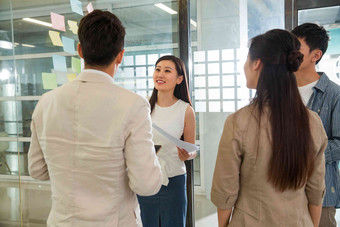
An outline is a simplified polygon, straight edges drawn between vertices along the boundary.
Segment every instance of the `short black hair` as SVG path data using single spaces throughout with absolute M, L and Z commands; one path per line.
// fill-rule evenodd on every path
M 320 49 L 322 51 L 322 55 L 320 59 L 316 62 L 317 65 L 326 51 L 328 47 L 329 36 L 327 31 L 325 30 L 323 26 L 320 26 L 314 23 L 305 23 L 303 24 L 298 26 L 293 29 L 292 32 L 295 35 L 299 38 L 304 39 L 304 40 L 309 47 L 311 52 L 312 51 L 316 49 Z
M 124 46 L 125 29 L 121 22 L 117 16 L 107 11 L 95 10 L 90 13 L 81 19 L 79 26 L 78 33 L 78 37 L 80 42 L 85 64 L 95 66 L 106 66 L 112 63 L 120 51 L 123 50 Z

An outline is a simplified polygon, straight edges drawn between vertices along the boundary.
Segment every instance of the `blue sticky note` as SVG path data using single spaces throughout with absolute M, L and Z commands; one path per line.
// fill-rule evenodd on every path
M 80 1 L 76 0 L 70 0 L 71 7 L 72 11 L 83 16 L 82 3 Z
M 77 53 L 75 51 L 74 42 L 76 42 L 72 39 L 62 36 L 63 49 L 64 51 L 69 53 L 73 54 Z
M 66 57 L 64 56 L 56 55 L 51 56 L 53 57 L 53 61 L 54 69 L 58 71 L 62 71 L 67 72 L 66 59 Z

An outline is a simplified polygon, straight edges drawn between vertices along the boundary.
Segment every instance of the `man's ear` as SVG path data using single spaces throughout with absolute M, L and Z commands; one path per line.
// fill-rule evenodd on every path
M 122 61 L 124 56 L 125 50 L 126 49 L 124 49 L 120 51 L 116 57 L 116 62 L 119 64 L 121 64 Z
M 321 50 L 317 49 L 316 49 L 312 51 L 312 61 L 315 62 L 319 60 L 322 56 L 323 54 Z
M 79 42 L 77 46 L 78 55 L 82 58 L 83 58 L 83 55 L 81 45 Z

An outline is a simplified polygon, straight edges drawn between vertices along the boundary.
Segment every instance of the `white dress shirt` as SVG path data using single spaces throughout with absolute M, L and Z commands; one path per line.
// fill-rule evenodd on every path
M 141 226 L 139 208 L 135 193 L 145 196 L 157 193 L 161 186 L 162 176 L 152 140 L 150 112 L 149 104 L 144 98 L 114 84 L 112 77 L 105 73 L 94 70 L 86 70 L 73 81 L 44 94 L 34 110 L 31 126 L 32 135 L 28 158 L 30 175 L 35 179 L 46 180 L 51 180 L 52 208 L 47 222 L 47 226 L 77 227 L 98 226 L 122 227 Z

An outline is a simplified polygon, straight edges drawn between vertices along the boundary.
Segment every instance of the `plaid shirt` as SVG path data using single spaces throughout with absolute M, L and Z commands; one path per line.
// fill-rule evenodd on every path
M 340 149 L 340 86 L 329 80 L 329 79 L 325 73 L 319 73 L 320 78 L 316 85 L 313 88 L 313 93 L 307 104 L 308 107 L 319 115 L 322 121 L 323 125 L 328 137 L 328 144 L 325 153 L 326 171 L 325 175 L 326 191 L 323 203 L 323 207 L 340 207 L 340 176 L 339 171 Z

